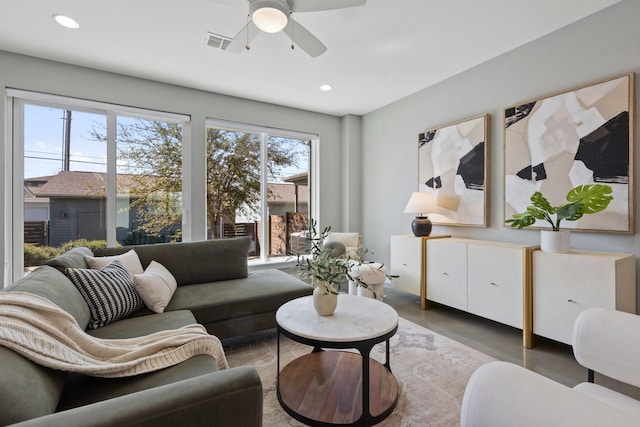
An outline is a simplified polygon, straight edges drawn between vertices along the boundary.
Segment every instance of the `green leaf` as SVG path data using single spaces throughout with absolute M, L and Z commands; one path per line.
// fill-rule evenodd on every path
M 512 219 L 506 220 L 506 223 L 510 224 L 511 227 L 516 227 L 519 229 L 529 226 L 535 223 L 536 218 L 530 215 L 526 213 L 514 214 Z
M 547 212 L 551 214 L 555 213 L 556 208 L 552 207 L 548 200 L 539 192 L 535 192 L 530 199 L 533 205 L 543 211 Z M 537 219 L 544 219 L 544 213 L 543 216 Z
M 556 215 L 559 220 L 569 220 L 571 221 L 576 220 L 582 217 L 584 213 L 583 209 L 584 205 L 581 203 L 571 203 L 571 204 L 560 206 L 556 211 Z
M 591 214 L 600 212 L 607 208 L 613 198 L 611 195 L 612 191 L 611 187 L 607 185 L 597 184 L 590 184 L 578 186 L 569 191 L 566 198 L 569 202 L 582 204 L 581 211 L 584 214 Z

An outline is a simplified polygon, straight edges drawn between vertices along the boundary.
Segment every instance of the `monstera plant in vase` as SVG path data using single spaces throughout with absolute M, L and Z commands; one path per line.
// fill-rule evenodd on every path
M 570 236 L 569 231 L 560 229 L 561 220 L 574 221 L 579 219 L 586 214 L 594 214 L 605 210 L 613 198 L 611 186 L 600 184 L 589 184 L 578 186 L 570 190 L 567 194 L 566 199 L 568 203 L 558 206 L 552 206 L 546 198 L 539 192 L 535 192 L 530 199 L 532 203 L 524 212 L 513 215 L 512 219 L 505 221 L 512 227 L 522 228 L 533 225 L 539 220 L 546 221 L 551 225 L 552 230 L 541 230 L 541 249 L 548 252 L 565 253 L 569 252 L 570 246 Z

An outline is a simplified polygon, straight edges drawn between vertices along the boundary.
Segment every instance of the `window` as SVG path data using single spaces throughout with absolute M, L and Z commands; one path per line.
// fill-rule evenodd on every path
M 249 257 L 264 260 L 270 258 L 287 257 L 307 250 L 304 232 L 307 228 L 310 208 L 310 182 L 311 146 L 316 136 L 228 123 L 209 121 L 207 129 L 207 204 L 208 238 L 223 238 L 246 236 L 251 240 Z
M 107 170 L 106 165 L 107 145 L 105 141 L 91 140 L 90 136 L 92 127 L 106 127 L 106 115 L 97 113 L 41 105 L 25 104 L 23 109 L 24 119 L 23 133 L 24 137 L 23 175 L 24 189 L 23 207 L 24 211 L 25 244 L 40 247 L 59 247 L 72 240 L 82 239 L 91 240 L 106 240 L 105 220 L 104 185 Z M 27 264 L 38 262 L 27 257 Z
M 38 265 L 44 260 L 75 244 L 106 240 L 110 246 L 175 241 L 180 240 L 182 235 L 182 136 L 189 117 L 20 91 L 9 91 L 13 97 L 13 168 L 14 183 L 13 190 L 13 277 L 18 278 L 23 268 Z
M 158 243 L 181 240 L 182 220 L 182 124 L 158 120 L 152 120 L 121 116 L 117 116 L 117 175 L 116 240 L 123 245 Z

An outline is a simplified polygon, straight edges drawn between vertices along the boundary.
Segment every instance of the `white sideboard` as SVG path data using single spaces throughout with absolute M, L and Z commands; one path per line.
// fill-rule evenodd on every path
M 569 254 L 560 254 L 535 251 L 533 255 L 532 285 L 533 289 L 533 334 L 545 337 L 571 345 L 573 324 L 578 315 L 584 310 L 591 307 L 600 307 L 634 313 L 636 312 L 636 261 L 634 255 L 628 254 L 597 252 L 572 250 Z
M 631 254 L 572 250 L 567 255 L 540 251 L 537 247 L 510 243 L 432 236 L 419 238 L 408 235 L 391 237 L 391 273 L 400 276 L 392 281 L 394 287 L 420 296 L 421 308 L 426 309 L 428 300 L 449 306 L 518 328 L 523 330 L 523 347 L 532 348 L 535 335 L 570 344 L 573 325 L 580 312 L 589 307 L 601 307 L 636 313 L 636 257 Z

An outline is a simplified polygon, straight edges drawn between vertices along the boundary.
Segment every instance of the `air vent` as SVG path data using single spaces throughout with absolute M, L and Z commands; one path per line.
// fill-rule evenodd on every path
M 206 42 L 207 46 L 218 49 L 225 50 L 231 41 L 231 39 L 220 35 L 208 32 L 207 34 L 207 38 Z

